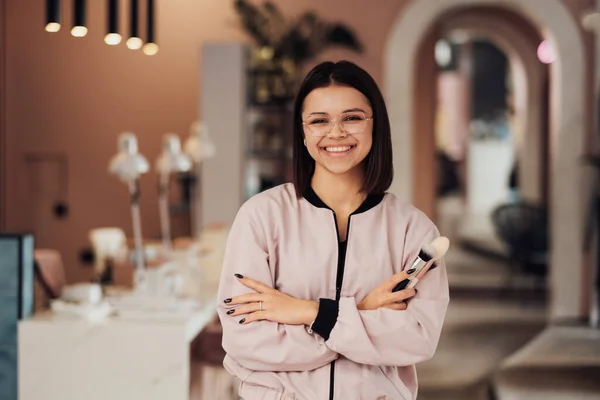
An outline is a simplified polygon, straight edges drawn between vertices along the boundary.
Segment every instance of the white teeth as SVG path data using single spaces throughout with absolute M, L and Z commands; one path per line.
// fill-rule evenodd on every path
M 344 146 L 342 147 L 326 147 L 325 150 L 329 152 L 344 152 L 350 150 L 352 146 Z

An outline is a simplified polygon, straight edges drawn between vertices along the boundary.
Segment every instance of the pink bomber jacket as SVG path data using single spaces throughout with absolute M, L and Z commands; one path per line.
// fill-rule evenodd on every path
M 437 228 L 422 212 L 410 205 L 401 203 L 393 194 L 371 196 L 350 216 L 346 242 L 339 243 L 335 213 L 312 192 L 298 199 L 293 184 L 284 184 L 254 196 L 241 207 L 231 228 L 227 244 L 220 283 L 218 312 L 223 328 L 223 347 L 227 354 L 223 364 L 227 371 L 241 380 L 239 394 L 245 400 L 267 399 L 272 400 L 344 400 L 415 399 L 417 394 L 417 380 L 415 364 L 431 358 L 436 350 L 449 301 L 449 291 L 444 261 L 425 275 L 417 285 L 418 292 L 404 311 L 385 309 L 364 311 L 356 309 L 359 302 L 391 275 L 409 267 L 423 246 L 439 235 Z M 224 299 L 252 292 L 233 277 L 237 273 L 252 278 L 297 298 L 319 301 L 319 312 L 312 327 L 283 325 L 269 321 L 262 321 L 241 325 L 236 317 L 226 315 L 227 308 Z

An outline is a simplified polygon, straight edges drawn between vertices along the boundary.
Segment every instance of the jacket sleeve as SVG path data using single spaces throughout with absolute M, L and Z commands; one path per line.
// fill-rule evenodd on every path
M 377 310 L 358 310 L 357 304 L 361 299 L 350 297 L 341 297 L 339 302 L 327 299 L 321 299 L 319 313 L 313 327 L 314 331 L 324 337 L 329 348 L 355 362 L 363 364 L 382 366 L 408 366 L 430 359 L 436 350 L 449 300 L 449 292 L 445 264 L 443 260 L 437 262 L 437 267 L 427 272 L 416 286 L 417 294 L 408 301 L 407 309 L 401 311 L 382 308 Z M 409 262 L 413 261 L 423 245 L 429 243 L 440 234 L 430 222 L 431 229 L 424 235 L 419 235 L 416 240 L 408 238 L 405 244 Z
M 244 325 L 239 324 L 240 317 L 232 317 L 226 314 L 229 309 L 224 303 L 224 299 L 254 292 L 237 281 L 233 274 L 238 273 L 274 288 L 274 271 L 269 265 L 269 256 L 266 233 L 256 214 L 261 211 L 253 204 L 252 199 L 241 207 L 231 228 L 227 242 L 218 293 L 218 313 L 223 329 L 223 347 L 227 354 L 243 367 L 256 371 L 308 371 L 326 365 L 337 358 L 338 354 L 326 346 L 322 337 L 310 334 L 307 327 L 286 325 L 268 321 L 259 321 Z

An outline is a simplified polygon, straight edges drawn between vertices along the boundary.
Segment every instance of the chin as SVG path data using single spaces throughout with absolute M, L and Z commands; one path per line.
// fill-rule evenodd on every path
M 331 163 L 327 163 L 325 164 L 321 164 L 322 167 L 330 173 L 332 174 L 339 175 L 343 175 L 354 172 L 356 169 L 360 168 L 360 164 L 344 165 L 331 165 Z

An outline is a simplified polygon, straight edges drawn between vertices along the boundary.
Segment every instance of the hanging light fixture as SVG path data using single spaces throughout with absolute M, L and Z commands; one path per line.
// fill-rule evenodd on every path
M 126 43 L 128 48 L 133 50 L 137 50 L 141 48 L 143 44 L 142 40 L 139 36 L 139 4 L 138 0 L 130 0 L 130 36 Z
M 85 0 L 74 0 L 73 9 L 73 14 L 74 24 L 71 33 L 74 37 L 84 37 L 87 33 L 88 29 L 87 29 L 85 21 L 86 13 L 85 7 L 86 5 Z
M 54 33 L 59 31 L 61 26 L 60 4 L 60 0 L 46 0 L 46 20 L 45 31 Z
M 107 30 L 107 34 L 104 40 L 106 44 L 111 45 L 117 45 L 121 42 L 122 38 L 118 31 L 118 0 L 108 0 L 108 9 Z
M 143 52 L 147 55 L 154 55 L 158 52 L 159 48 L 155 41 L 155 4 L 154 0 L 148 0 L 147 5 L 147 33 L 146 42 L 143 46 Z

